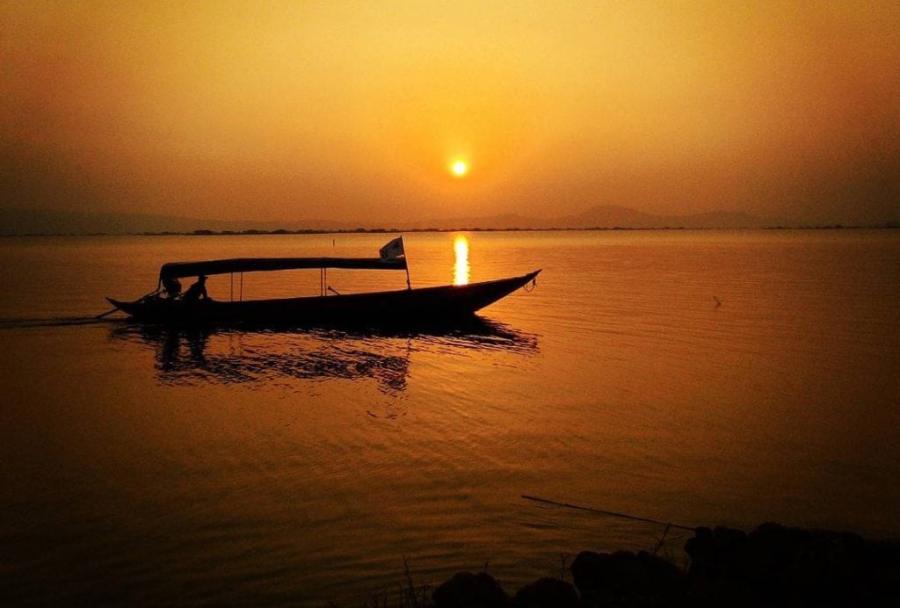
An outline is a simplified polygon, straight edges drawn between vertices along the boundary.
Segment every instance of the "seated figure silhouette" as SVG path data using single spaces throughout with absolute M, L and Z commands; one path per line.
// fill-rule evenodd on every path
M 189 302 L 199 301 L 201 299 L 209 299 L 205 285 L 207 279 L 206 275 L 200 275 L 195 283 L 191 285 L 185 293 L 184 292 L 183 300 Z
M 162 282 L 165 295 L 170 299 L 177 299 L 181 294 L 182 286 L 179 280 L 173 277 L 165 277 Z

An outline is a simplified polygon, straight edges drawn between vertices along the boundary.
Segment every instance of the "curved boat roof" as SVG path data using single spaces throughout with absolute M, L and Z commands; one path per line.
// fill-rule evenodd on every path
M 407 266 L 405 257 L 391 259 L 373 258 L 346 258 L 321 257 L 317 258 L 241 258 L 188 262 L 174 262 L 164 264 L 160 270 L 160 279 L 207 275 L 249 272 L 320 268 L 369 269 L 392 270 L 405 270 Z

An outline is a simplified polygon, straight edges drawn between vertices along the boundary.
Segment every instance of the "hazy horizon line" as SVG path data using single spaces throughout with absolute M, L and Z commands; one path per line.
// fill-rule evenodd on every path
M 674 226 L 642 227 L 615 226 L 611 227 L 580 227 L 576 228 L 556 227 L 526 228 L 509 227 L 497 228 L 465 227 L 443 228 L 409 228 L 405 229 L 385 227 L 370 228 L 304 229 L 278 229 L 270 230 L 250 229 L 237 231 L 231 230 L 214 230 L 200 229 L 189 231 L 90 232 L 0 233 L 0 238 L 69 237 L 101 236 L 116 237 L 125 236 L 144 237 L 175 236 L 284 236 L 340 234 L 388 234 L 421 233 L 484 232 L 596 232 L 675 231 L 690 232 L 694 231 L 711 232 L 799 230 L 889 230 L 900 229 L 900 222 L 885 222 L 884 223 L 851 225 L 833 224 L 780 225 L 756 227 L 696 227 Z

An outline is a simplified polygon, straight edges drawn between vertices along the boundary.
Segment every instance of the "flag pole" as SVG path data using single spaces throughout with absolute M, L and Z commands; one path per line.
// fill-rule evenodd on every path
M 408 265 L 408 259 L 405 253 L 405 249 L 402 234 L 400 238 L 401 245 L 401 249 L 403 253 L 404 259 L 404 263 L 406 274 L 408 291 L 412 289 L 411 286 L 410 275 Z
M 402 259 L 404 265 L 404 269 L 406 273 L 407 285 L 408 290 L 412 290 L 408 264 L 408 260 L 405 251 L 402 234 L 388 243 L 379 250 L 380 257 L 382 261 L 395 263 Z

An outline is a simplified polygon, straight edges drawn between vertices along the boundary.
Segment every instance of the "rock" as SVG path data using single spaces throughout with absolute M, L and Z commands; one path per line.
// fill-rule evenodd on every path
M 746 579 L 755 586 L 763 597 L 785 597 L 797 600 L 830 603 L 842 598 L 848 601 L 861 598 L 860 594 L 865 592 L 866 546 L 862 538 L 854 534 L 784 527 L 778 524 L 768 523 L 760 526 L 748 535 L 746 567 Z
M 578 594 L 574 586 L 564 581 L 553 578 L 543 578 L 520 589 L 514 599 L 513 605 L 517 608 L 577 608 L 579 604 Z
M 867 579 L 871 585 L 868 589 L 870 597 L 876 600 L 870 603 L 874 605 L 895 606 L 900 605 L 900 540 L 894 541 L 881 541 L 867 543 Z
M 681 593 L 684 581 L 684 574 L 673 565 L 660 558 L 645 552 L 635 553 L 622 551 L 611 554 L 582 552 L 576 558 L 571 567 L 574 581 L 586 606 L 600 606 L 609 604 L 624 605 L 657 605 Z
M 435 608 L 507 608 L 510 604 L 509 597 L 493 577 L 486 573 L 459 572 L 435 589 L 433 596 Z
M 787 527 L 767 522 L 748 534 L 727 528 L 700 528 L 684 547 L 691 558 L 690 577 L 691 596 L 717 604 L 737 604 L 749 606 L 795 605 L 800 606 L 879 605 L 883 597 L 896 597 L 900 583 L 894 575 L 900 571 L 900 551 L 887 545 L 867 542 L 859 536 L 851 533 Z
M 643 566 L 647 574 L 652 585 L 662 590 L 667 594 L 681 590 L 686 579 L 686 573 L 681 569 L 677 567 L 669 561 L 647 552 L 642 551 L 638 553 L 638 559 Z
M 695 578 L 702 578 L 713 582 L 734 577 L 736 573 L 744 571 L 746 555 L 747 536 L 743 531 L 722 527 L 717 527 L 712 530 L 708 528 L 698 528 L 695 532 L 695 536 L 687 541 L 684 549 L 691 559 L 689 574 Z

